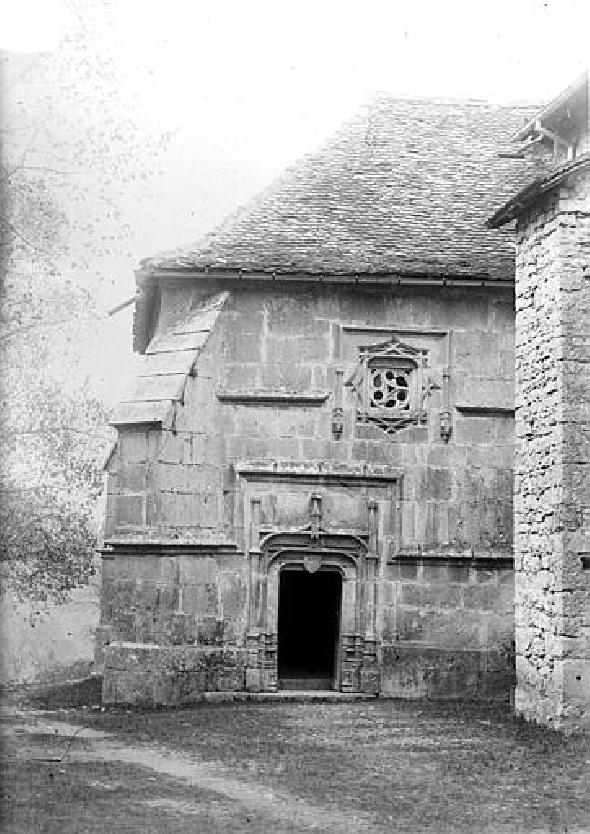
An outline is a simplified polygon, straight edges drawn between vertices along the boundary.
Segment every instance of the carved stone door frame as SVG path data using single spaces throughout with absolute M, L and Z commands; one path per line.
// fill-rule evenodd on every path
M 246 675 L 245 686 L 248 691 L 275 691 L 278 686 L 277 647 L 278 629 L 278 595 L 279 573 L 283 567 L 298 566 L 306 570 L 338 569 L 343 577 L 339 678 L 341 691 L 378 694 L 380 685 L 379 664 L 379 587 L 386 557 L 394 552 L 401 540 L 401 524 L 402 474 L 388 467 L 363 464 L 342 465 L 334 462 L 242 461 L 235 467 L 236 493 L 242 498 L 234 504 L 234 523 L 237 530 L 241 530 L 244 552 L 248 561 L 248 609 Z M 342 528 L 330 521 L 321 503 L 332 491 L 347 490 L 366 506 L 366 522 L 353 529 Z M 290 490 L 305 496 L 308 524 L 304 527 L 283 527 L 268 498 L 270 486 L 273 491 Z
M 339 667 L 336 671 L 335 678 L 342 692 L 370 692 L 374 694 L 378 691 L 377 647 L 375 636 L 375 607 L 373 603 L 376 580 L 376 555 L 370 554 L 368 543 L 353 534 L 310 530 L 272 533 L 263 539 L 258 556 L 258 565 L 251 575 L 250 629 L 248 635 L 248 662 L 246 676 L 246 688 L 252 691 L 276 691 L 278 687 L 278 630 L 279 580 L 282 569 L 296 567 L 313 573 L 319 570 L 336 570 L 342 575 L 342 591 L 340 621 L 340 643 L 338 650 Z

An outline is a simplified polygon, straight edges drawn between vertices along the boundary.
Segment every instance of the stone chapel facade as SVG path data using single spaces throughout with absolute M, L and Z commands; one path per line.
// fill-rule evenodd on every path
M 163 704 L 187 703 L 208 692 L 251 693 L 314 688 L 381 696 L 505 698 L 514 684 L 513 443 L 514 409 L 514 234 L 486 227 L 486 219 L 546 166 L 544 154 L 516 154 L 507 140 L 534 116 L 534 108 L 500 107 L 477 102 L 403 101 L 381 98 L 348 123 L 318 152 L 307 157 L 195 247 L 144 262 L 138 274 L 134 345 L 143 358 L 136 386 L 114 412 L 118 441 L 109 461 L 103 560 L 102 618 L 96 655 L 104 671 L 104 702 Z

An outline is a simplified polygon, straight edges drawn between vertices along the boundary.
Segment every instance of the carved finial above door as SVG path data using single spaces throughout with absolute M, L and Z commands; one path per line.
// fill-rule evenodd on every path
M 321 529 L 322 513 L 322 497 L 320 493 L 312 493 L 310 504 L 310 524 L 311 538 L 316 539 L 319 537 Z

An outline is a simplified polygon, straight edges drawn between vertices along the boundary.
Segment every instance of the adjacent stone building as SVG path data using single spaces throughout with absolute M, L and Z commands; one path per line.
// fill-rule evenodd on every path
M 487 218 L 545 167 L 544 154 L 516 154 L 507 140 L 534 116 L 534 108 L 500 107 L 478 102 L 402 101 L 382 97 L 344 127 L 318 152 L 305 158 L 195 247 L 145 262 L 138 274 L 134 346 L 143 357 L 137 385 L 115 411 L 118 442 L 109 462 L 103 567 L 102 622 L 97 656 L 104 671 L 104 702 L 183 703 L 209 692 L 266 692 L 281 689 L 324 689 L 404 697 L 506 697 L 514 683 L 514 606 L 512 521 L 514 392 L 514 233 L 485 227 Z
M 516 419 L 515 474 L 516 660 L 517 675 L 516 709 L 527 716 L 556 727 L 590 727 L 590 133 L 588 125 L 588 78 L 586 74 L 538 113 L 515 136 L 526 154 L 538 147 L 554 159 L 550 170 L 526 186 L 496 213 L 490 224 L 493 228 L 517 220 L 516 297 Z

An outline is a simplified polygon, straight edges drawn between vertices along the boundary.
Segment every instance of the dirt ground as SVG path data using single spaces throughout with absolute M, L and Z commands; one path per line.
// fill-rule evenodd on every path
M 525 724 L 503 709 L 461 704 L 376 701 L 349 703 L 250 703 L 204 704 L 172 711 L 109 711 L 78 707 L 51 711 L 11 706 L 3 711 L 2 831 L 17 834 L 80 834 L 106 831 L 187 833 L 216 832 L 335 832 L 346 834 L 361 832 L 478 832 L 506 834 L 549 832 L 590 832 L 590 738 L 565 736 Z

